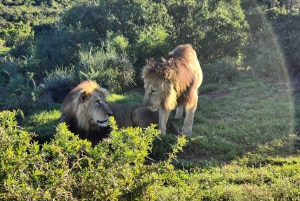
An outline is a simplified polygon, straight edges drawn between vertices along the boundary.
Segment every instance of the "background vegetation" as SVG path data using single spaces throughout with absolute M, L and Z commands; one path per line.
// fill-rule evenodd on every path
M 173 0 L 101 0 L 1 0 L 0 5 L 0 111 L 0 200 L 94 199 L 110 200 L 300 200 L 299 167 L 299 124 L 300 120 L 299 71 L 299 4 L 298 0 L 260 1 L 236 0 L 219 1 L 211 0 L 201 2 L 194 0 L 179 1 Z M 152 127 L 146 130 L 136 129 L 115 130 L 111 137 L 92 149 L 89 142 L 80 140 L 66 129 L 65 125 L 57 125 L 60 105 L 69 90 L 85 79 L 93 79 L 112 93 L 108 100 L 114 102 L 141 103 L 143 93 L 140 72 L 147 59 L 165 55 L 179 44 L 190 43 L 196 49 L 204 74 L 204 82 L 200 89 L 199 105 L 196 113 L 193 135 L 185 137 L 168 136 L 157 136 L 158 131 Z M 172 119 L 180 128 L 184 122 Z

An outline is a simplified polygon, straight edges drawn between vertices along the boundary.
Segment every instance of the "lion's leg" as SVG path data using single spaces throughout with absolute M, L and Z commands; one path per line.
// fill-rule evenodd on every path
M 165 110 L 164 108 L 160 107 L 159 110 L 159 123 L 158 127 L 163 135 L 167 134 L 166 133 L 166 127 L 170 112 L 170 111 Z
M 192 134 L 192 129 L 193 125 L 194 117 L 197 107 L 198 97 L 197 93 L 195 94 L 194 94 L 193 98 L 190 102 L 186 104 L 186 114 L 183 125 L 182 129 L 182 133 L 187 135 Z
M 177 119 L 179 119 L 183 117 L 183 114 L 184 106 L 185 105 L 181 104 L 179 105 L 178 105 L 176 109 L 176 113 L 174 118 Z

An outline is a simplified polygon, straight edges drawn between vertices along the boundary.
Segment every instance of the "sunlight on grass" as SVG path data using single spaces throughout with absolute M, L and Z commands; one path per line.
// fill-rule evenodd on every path
M 294 142 L 297 137 L 290 133 L 294 132 L 293 105 L 291 101 L 289 89 L 282 88 L 277 83 L 270 85 L 261 81 L 247 80 L 230 87 L 232 92 L 230 95 L 212 99 L 204 95 L 200 96 L 194 124 L 194 133 L 190 140 L 191 143 L 187 145 L 186 149 L 185 158 L 191 150 L 191 156 L 197 156 L 220 163 L 241 157 L 248 152 L 260 152 L 263 147 L 267 155 L 272 155 L 289 156 L 295 152 Z M 196 144 L 198 136 L 202 136 L 202 141 Z M 269 149 L 266 147 L 274 147 Z
M 135 92 L 130 92 L 130 93 L 123 95 L 125 94 L 119 95 L 121 94 L 111 94 L 107 97 L 107 101 L 110 102 L 122 103 L 137 104 L 142 104 L 142 96 L 139 94 Z
M 113 102 L 124 101 L 125 98 L 126 100 L 126 96 L 124 95 L 115 94 L 111 94 L 107 97 L 107 101 L 109 102 Z

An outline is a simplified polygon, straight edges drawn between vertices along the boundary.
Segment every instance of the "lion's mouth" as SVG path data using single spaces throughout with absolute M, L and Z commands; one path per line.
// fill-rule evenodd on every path
M 102 121 L 98 120 L 96 121 L 99 126 L 102 127 L 107 127 L 108 125 L 108 119 Z

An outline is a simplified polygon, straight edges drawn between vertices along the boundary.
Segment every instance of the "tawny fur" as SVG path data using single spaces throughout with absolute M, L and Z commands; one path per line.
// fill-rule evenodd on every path
M 79 135 L 80 139 L 86 139 L 92 142 L 93 146 L 95 145 L 104 138 L 108 137 L 110 133 L 110 129 L 108 124 L 108 120 L 110 116 L 114 117 L 119 128 L 134 127 L 140 127 L 145 128 L 152 124 L 158 124 L 158 112 L 154 112 L 144 106 L 139 105 L 123 104 L 107 103 L 106 98 L 109 94 L 107 90 L 101 87 L 94 81 L 89 80 L 83 82 L 73 89 L 69 93 L 64 100 L 61 107 L 61 116 L 58 123 L 65 122 L 68 126 L 69 130 L 74 133 Z M 176 127 L 172 122 L 168 122 L 168 126 L 173 134 L 179 135 L 180 133 Z
M 195 112 L 197 107 L 198 97 L 198 91 L 203 79 L 202 71 L 195 51 L 189 43 L 184 45 L 180 45 L 173 50 L 169 55 L 155 60 L 151 59 L 143 69 L 142 73 L 142 77 L 144 81 L 145 92 L 143 104 L 148 106 L 153 111 L 159 109 L 159 127 L 164 135 L 165 134 L 166 128 L 166 123 L 168 120 L 170 112 L 177 107 L 175 118 L 180 118 L 183 114 L 183 110 L 185 107 L 186 115 L 182 130 L 182 134 L 191 134 Z

